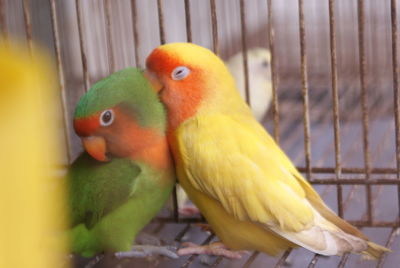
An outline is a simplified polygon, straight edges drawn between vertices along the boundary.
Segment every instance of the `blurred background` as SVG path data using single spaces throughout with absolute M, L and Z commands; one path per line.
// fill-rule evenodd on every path
M 143 67 L 147 55 L 161 43 L 190 41 L 213 50 L 225 60 L 239 52 L 257 47 L 269 48 L 272 53 L 272 75 L 274 100 L 262 123 L 279 141 L 284 150 L 311 181 L 330 207 L 363 230 L 373 241 L 390 246 L 394 252 L 377 261 L 364 261 L 357 255 L 323 258 L 304 250 L 294 250 L 276 258 L 254 252 L 239 262 L 215 258 L 181 258 L 177 261 L 160 259 L 144 263 L 164 267 L 199 267 L 206 265 L 225 267 L 285 267 L 397 267 L 400 260 L 399 217 L 399 152 L 399 130 L 398 59 L 399 43 L 397 39 L 399 23 L 399 0 L 154 0 L 0 0 L 0 28 L 3 36 L 16 38 L 30 48 L 32 41 L 47 47 L 57 68 L 59 97 L 55 114 L 60 140 L 63 145 L 63 159 L 60 166 L 70 163 L 82 149 L 79 141 L 73 132 L 71 118 L 79 97 L 97 80 L 127 66 Z M 174 219 L 166 213 L 148 227 L 148 231 L 159 234 L 166 243 L 188 240 L 200 242 L 216 239 L 189 224 L 199 219 Z M 95 267 L 131 267 L 136 261 L 103 260 Z M 256 90 L 249 75 L 249 94 Z M 84 265 L 87 260 L 83 260 L 76 265 Z

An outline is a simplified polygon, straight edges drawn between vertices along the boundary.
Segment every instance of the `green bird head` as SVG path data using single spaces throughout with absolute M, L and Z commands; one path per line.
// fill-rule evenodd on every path
M 147 79 L 143 75 L 142 70 L 135 68 L 128 68 L 117 72 L 99 81 L 91 87 L 89 91 L 81 98 L 76 108 L 74 116 L 74 128 L 77 134 L 81 137 L 83 145 L 87 152 L 94 158 L 100 161 L 107 161 L 111 156 L 120 157 L 135 157 L 135 154 L 141 154 L 145 148 L 151 148 L 151 145 L 160 140 L 165 139 L 165 131 L 166 121 L 164 108 L 158 98 Z

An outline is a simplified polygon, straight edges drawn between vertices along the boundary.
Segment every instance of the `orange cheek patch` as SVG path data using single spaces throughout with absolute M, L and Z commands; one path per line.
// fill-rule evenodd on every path
M 120 155 L 129 156 L 133 159 L 143 161 L 159 169 L 167 168 L 170 164 L 169 152 L 166 137 L 157 130 L 150 128 L 145 128 L 140 126 L 137 121 L 121 113 L 117 124 L 113 125 L 112 131 L 120 134 L 118 137 L 119 144 L 124 148 L 118 147 L 112 148 Z M 125 154 L 129 151 L 129 155 Z
M 161 93 L 161 99 L 166 105 L 168 109 L 168 113 L 169 127 L 173 129 L 177 127 L 188 118 L 194 116 L 201 105 L 204 98 L 206 89 L 203 83 L 203 79 L 201 73 L 193 71 L 186 79 L 179 81 L 170 81 L 167 83 L 167 89 Z
M 98 118 L 98 113 L 94 115 L 86 118 L 83 118 L 75 119 L 73 123 L 75 131 L 79 136 L 84 137 L 92 135 L 100 126 L 100 124 Z

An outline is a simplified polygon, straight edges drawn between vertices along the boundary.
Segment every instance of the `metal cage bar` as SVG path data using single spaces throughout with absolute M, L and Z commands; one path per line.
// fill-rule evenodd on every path
M 399 81 L 399 77 L 400 73 L 398 63 L 398 54 L 397 47 L 398 39 L 397 16 L 397 0 L 391 0 L 391 23 L 392 45 L 392 60 L 393 82 L 394 115 L 395 131 L 396 157 L 396 174 L 398 179 L 400 180 L 400 108 Z M 400 219 L 400 185 L 398 185 L 398 209 L 399 211 L 398 216 Z
M 347 261 L 349 258 L 350 254 L 346 254 L 348 253 L 345 254 L 342 256 L 340 261 L 338 265 L 338 268 L 342 268 L 346 266 L 345 265 Z
M 399 228 L 397 227 L 398 228 L 393 228 L 391 232 L 385 245 L 385 247 L 390 248 L 393 243 L 395 238 L 398 234 L 399 232 Z M 383 267 L 384 262 L 387 255 L 388 254 L 383 254 L 383 255 L 379 260 L 376 267 L 379 268 Z
M 275 33 L 274 34 L 273 19 L 273 15 L 272 8 L 273 10 L 272 0 L 267 0 L 268 16 L 268 40 L 269 48 L 271 55 L 271 62 L 272 96 L 272 110 L 274 125 L 274 136 L 275 140 L 279 145 L 280 141 L 279 118 L 279 102 L 277 88 L 278 90 L 278 84 L 276 68 L 275 51 L 274 37 Z
M 86 47 L 85 42 L 83 38 L 82 29 L 81 11 L 80 4 L 80 0 L 75 0 L 76 13 L 77 17 L 78 29 L 79 41 L 81 57 L 83 70 L 83 76 L 85 91 L 87 91 L 90 87 L 90 79 L 88 71 L 87 59 L 86 54 Z
M 187 42 L 192 42 L 192 36 L 191 19 L 190 2 L 190 0 L 185 0 L 184 3 L 185 10 L 185 14 L 186 30 Z
M 32 32 L 32 23 L 30 5 L 30 0 L 23 0 L 22 2 L 24 22 L 25 27 L 26 35 L 27 42 L 30 53 L 32 54 L 33 47 Z
M 163 7 L 162 0 L 157 0 L 157 7 L 159 23 L 159 28 L 160 42 L 161 44 L 165 44 L 166 41 L 165 36 L 164 22 L 164 18 Z
M 107 49 L 107 54 L 109 66 L 109 72 L 110 74 L 115 71 L 115 60 L 113 50 L 112 34 L 111 31 L 112 31 L 111 26 L 110 1 L 108 0 L 104 0 L 103 5 L 105 18 L 106 26 Z
M 244 76 L 245 90 L 245 98 L 247 103 L 251 106 L 250 94 L 249 83 L 249 71 L 248 60 L 247 49 L 246 38 L 247 34 L 246 23 L 246 13 L 244 0 L 240 0 L 240 14 L 241 34 L 241 43 L 242 47 L 243 65 Z
M 136 0 L 131 0 L 131 13 L 133 34 L 134 46 L 134 54 L 136 67 L 140 67 L 139 50 L 138 52 L 139 44 L 139 34 L 137 24 L 138 24 L 137 9 L 137 5 Z
M 283 267 L 292 250 L 290 247 L 289 249 L 287 249 L 279 259 L 275 266 L 273 267 L 278 268 Z
M 5 12 L 5 1 L 7 0 L 0 0 L 0 32 L 1 36 L 5 39 L 8 37 L 7 30 L 6 20 L 6 16 L 4 10 Z
M 60 45 L 60 38 L 58 28 L 58 19 L 56 5 L 55 0 L 49 0 L 51 16 L 52 26 L 52 32 L 54 40 L 54 48 L 56 56 L 56 60 L 60 92 L 61 98 L 62 112 L 61 110 L 63 121 L 63 129 L 65 140 L 66 154 L 68 163 L 72 162 L 71 161 L 71 148 L 69 138 L 70 118 L 67 112 L 67 98 L 65 86 L 65 78 L 64 69 L 62 61 Z
M 253 262 L 254 262 L 257 257 L 258 257 L 259 253 L 260 252 L 256 251 L 255 252 L 254 251 L 243 266 L 243 268 L 249 268 Z
M 304 108 L 303 112 L 304 128 L 304 146 L 305 154 L 306 174 L 308 179 L 310 179 L 312 174 L 311 165 L 311 155 L 310 132 L 309 105 L 308 86 L 307 64 L 306 49 L 306 33 L 305 28 L 304 5 L 304 0 L 298 0 L 299 18 L 299 24 L 300 46 L 301 73 L 303 104 Z
M 213 50 L 215 54 L 219 55 L 219 47 L 218 28 L 218 22 L 216 10 L 216 5 L 215 0 L 210 0 L 210 6 L 211 18 L 212 36 L 213 46 Z
M 364 0 L 358 0 L 357 4 L 358 16 L 358 28 L 359 60 L 361 91 L 362 120 L 363 132 L 363 141 L 364 157 L 365 175 L 367 180 L 370 179 L 370 171 L 371 167 L 369 139 L 369 127 L 368 104 L 368 96 L 366 86 L 366 60 L 364 40 L 365 32 L 364 28 L 365 22 Z M 367 185 L 366 192 L 367 200 L 367 204 L 368 220 L 372 222 L 372 208 L 371 195 L 372 195 L 370 186 Z
M 320 255 L 318 254 L 314 254 L 314 255 L 310 262 L 308 266 L 308 268 L 314 268 L 318 260 Z
M 333 115 L 334 134 L 335 154 L 335 171 L 336 179 L 339 180 L 341 173 L 341 161 L 340 134 L 339 111 L 339 102 L 337 82 L 337 66 L 336 43 L 336 27 L 335 4 L 335 0 L 329 0 L 329 26 L 330 40 L 331 62 L 332 84 Z M 338 213 L 340 217 L 343 217 L 342 194 L 342 189 L 341 185 L 337 185 L 337 193 Z

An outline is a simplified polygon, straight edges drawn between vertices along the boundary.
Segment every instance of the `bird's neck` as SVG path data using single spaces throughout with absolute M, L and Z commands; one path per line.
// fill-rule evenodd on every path
M 160 170 L 165 170 L 171 168 L 172 164 L 168 145 L 165 137 L 161 137 L 158 139 L 153 141 L 148 145 L 137 150 L 132 151 L 130 155 L 131 159 L 145 163 L 151 167 Z
M 191 86 L 189 87 L 182 87 L 178 89 L 168 89 L 163 91 L 160 95 L 160 97 L 164 104 L 166 105 L 168 114 L 168 129 L 175 129 L 181 124 L 189 118 L 193 117 L 197 113 L 199 109 L 202 104 L 204 97 L 204 90 L 200 88 L 194 88 Z

